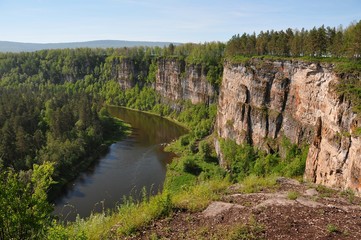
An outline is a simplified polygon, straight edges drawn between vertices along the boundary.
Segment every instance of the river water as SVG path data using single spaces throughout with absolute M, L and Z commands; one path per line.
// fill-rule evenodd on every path
M 55 202 L 55 207 L 54 214 L 58 216 L 65 221 L 71 221 L 75 220 L 76 216 L 85 217 L 89 216 L 93 212 L 101 212 L 115 207 L 115 205 L 121 203 L 123 196 L 134 196 L 135 198 L 141 195 L 142 188 L 146 188 L 147 192 L 155 193 L 161 190 L 165 178 L 166 170 L 166 165 L 171 161 L 173 154 L 162 151 L 164 144 L 176 139 L 187 132 L 180 126 L 166 119 L 145 113 L 118 107 L 109 107 L 108 109 L 112 116 L 117 117 L 132 125 L 132 134 L 121 141 L 111 145 L 108 154 L 103 157 L 90 169 L 86 172 L 82 173 L 75 181 L 69 184 L 64 192 Z

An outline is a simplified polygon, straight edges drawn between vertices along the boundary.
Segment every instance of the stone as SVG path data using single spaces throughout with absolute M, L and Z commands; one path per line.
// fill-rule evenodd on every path
M 294 179 L 282 177 L 280 177 L 276 179 L 276 182 L 280 184 L 286 184 L 298 186 L 300 185 L 300 182 Z
M 203 212 L 203 215 L 206 217 L 215 217 L 220 214 L 233 208 L 244 208 L 244 206 L 239 205 L 230 203 L 222 202 L 214 201 L 216 202 L 212 202 Z
M 193 104 L 202 103 L 211 103 L 215 101 L 216 97 L 216 92 L 213 86 L 207 81 L 206 74 L 203 70 L 201 65 L 187 65 L 182 61 L 174 59 L 158 59 L 158 70 L 156 78 L 155 86 L 155 90 L 164 98 L 168 100 L 174 101 L 185 100 L 190 100 Z
M 307 189 L 305 192 L 306 197 L 307 196 L 312 196 L 310 197 L 314 196 L 317 196 L 319 194 L 317 190 L 313 188 L 309 188 L 311 189 Z
M 306 163 L 305 180 L 332 187 L 343 189 L 352 188 L 356 193 L 361 194 L 361 138 L 352 136 L 353 129 L 361 127 L 361 121 L 357 121 L 357 116 L 353 111 L 350 102 L 339 96 L 334 86 L 340 81 L 340 77 L 335 73 L 333 64 L 322 63 L 316 64 L 299 61 L 250 60 L 248 64 L 225 64 L 219 98 L 215 129 L 219 137 L 234 140 L 239 144 L 247 143 L 269 152 L 270 148 L 279 149 L 282 156 L 281 146 L 272 146 L 268 144 L 270 139 L 276 143 L 285 135 L 293 144 L 309 144 L 309 151 Z M 218 151 L 218 156 L 223 156 Z

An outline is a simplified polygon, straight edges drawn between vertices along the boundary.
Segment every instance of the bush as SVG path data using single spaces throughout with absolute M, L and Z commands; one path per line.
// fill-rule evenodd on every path
M 300 193 L 295 191 L 290 191 L 289 193 L 288 191 L 287 198 L 291 200 L 295 200 L 299 197 Z
M 185 135 L 180 137 L 180 142 L 181 146 L 187 146 L 189 144 L 190 140 L 189 141 L 190 136 L 189 135 Z
M 248 193 L 252 193 L 261 191 L 264 189 L 266 189 L 275 188 L 277 184 L 276 179 L 277 179 L 275 176 L 259 177 L 255 175 L 251 175 L 247 177 L 242 181 L 243 188 L 242 186 L 242 192 Z
M 50 215 L 53 209 L 47 200 L 47 191 L 50 185 L 54 183 L 51 177 L 54 170 L 53 164 L 46 163 L 42 165 L 34 165 L 31 177 L 19 174 L 10 169 L 6 170 L 0 168 L 0 235 L 0 239 L 42 239 L 46 233 L 51 224 L 51 219 Z
M 184 172 L 192 174 L 198 176 L 202 171 L 202 169 L 198 164 L 194 158 L 190 157 L 188 157 L 188 158 L 184 160 L 183 165 L 183 170 Z
M 252 174 L 258 176 L 268 176 L 274 174 L 290 177 L 295 177 L 303 175 L 305 167 L 308 150 L 308 147 L 298 148 L 295 144 L 291 144 L 289 140 L 285 139 L 282 142 L 282 146 L 285 152 L 285 158 L 281 158 L 278 154 L 268 154 L 260 150 L 255 150 L 252 146 L 245 144 L 241 145 L 237 145 L 235 141 L 220 139 L 220 146 L 233 181 L 242 181 L 247 176 Z

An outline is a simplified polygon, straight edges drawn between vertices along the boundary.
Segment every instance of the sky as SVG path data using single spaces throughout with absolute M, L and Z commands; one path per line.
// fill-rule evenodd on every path
M 347 26 L 352 22 L 361 20 L 361 0 L 238 0 L 116 0 L 0 0 L 0 40 L 7 41 L 42 43 L 74 42 L 79 41 L 102 40 L 162 41 L 183 43 L 188 42 L 198 43 L 203 42 L 218 41 L 227 42 L 235 33 L 258 33 L 262 30 L 284 30 L 288 28 L 297 29 L 318 27 L 322 25 L 336 27 L 340 25 Z

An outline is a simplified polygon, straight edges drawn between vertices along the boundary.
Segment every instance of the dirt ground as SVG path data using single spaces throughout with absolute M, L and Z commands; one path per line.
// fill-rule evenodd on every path
M 203 211 L 194 213 L 179 210 L 166 219 L 161 219 L 142 229 L 134 236 L 126 239 L 361 239 L 361 199 L 346 191 L 342 192 L 315 186 L 284 178 L 278 178 L 278 190 L 264 189 L 260 192 L 247 194 L 239 192 L 239 186 L 232 186 L 227 193 L 219 201 L 213 202 Z

